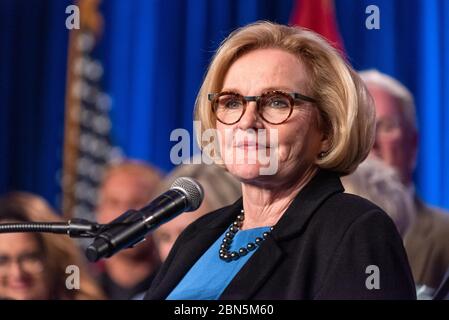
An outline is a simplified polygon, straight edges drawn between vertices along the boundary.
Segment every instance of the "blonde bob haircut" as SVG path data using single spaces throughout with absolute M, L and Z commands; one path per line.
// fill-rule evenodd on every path
M 223 42 L 213 58 L 201 87 L 195 103 L 195 119 L 201 123 L 201 130 L 196 132 L 198 143 L 202 149 L 209 142 L 204 142 L 201 138 L 204 131 L 216 128 L 216 119 L 207 95 L 221 91 L 226 74 L 231 65 L 240 57 L 252 50 L 272 48 L 284 50 L 296 56 L 304 65 L 310 81 L 307 85 L 305 94 L 314 98 L 320 115 L 319 124 L 329 140 L 329 149 L 321 156 L 317 157 L 316 164 L 320 167 L 338 172 L 342 175 L 351 174 L 368 155 L 374 142 L 375 128 L 375 111 L 373 101 L 364 84 L 358 75 L 341 56 L 324 38 L 309 30 L 298 27 L 291 27 L 263 21 L 247 25 L 231 33 Z

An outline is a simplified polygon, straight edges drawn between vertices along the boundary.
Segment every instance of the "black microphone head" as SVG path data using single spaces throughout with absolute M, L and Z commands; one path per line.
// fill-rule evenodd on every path
M 180 177 L 175 180 L 169 189 L 175 189 L 182 192 L 186 196 L 188 203 L 189 207 L 186 211 L 192 211 L 197 210 L 200 206 L 203 200 L 204 196 L 204 192 L 202 186 L 198 182 L 191 178 L 187 177 Z

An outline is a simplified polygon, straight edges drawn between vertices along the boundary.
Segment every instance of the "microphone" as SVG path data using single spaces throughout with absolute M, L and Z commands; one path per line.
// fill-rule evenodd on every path
M 109 257 L 121 250 L 125 248 L 129 248 L 144 240 L 146 235 L 152 230 L 176 217 L 183 212 L 194 211 L 200 207 L 204 197 L 203 189 L 199 183 L 192 179 L 187 177 L 182 177 L 175 180 L 170 189 L 139 210 L 129 210 L 105 226 L 103 232 L 99 233 L 92 244 L 88 246 L 85 253 L 89 261 L 95 262 L 104 257 Z

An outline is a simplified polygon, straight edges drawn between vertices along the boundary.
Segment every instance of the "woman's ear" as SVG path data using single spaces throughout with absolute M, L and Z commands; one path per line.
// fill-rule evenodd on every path
M 318 127 L 321 132 L 321 144 L 319 154 L 319 158 L 325 157 L 323 155 L 324 153 L 324 155 L 328 153 L 330 149 L 332 144 L 331 141 L 332 136 L 331 132 L 332 128 L 330 121 L 329 121 L 327 116 L 319 110 L 318 113 Z
M 327 154 L 329 151 L 331 147 L 331 141 L 330 143 L 329 135 L 323 133 L 322 137 L 321 142 L 320 154 L 325 153 L 323 154 Z
M 321 146 L 319 150 L 320 150 L 317 156 L 317 159 L 320 160 L 324 158 L 327 154 L 329 151 L 329 144 L 327 139 L 323 140 L 322 141 Z

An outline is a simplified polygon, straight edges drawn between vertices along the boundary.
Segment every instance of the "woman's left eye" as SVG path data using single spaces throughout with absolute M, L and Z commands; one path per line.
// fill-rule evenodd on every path
M 270 101 L 268 105 L 269 107 L 274 108 L 280 109 L 281 108 L 287 108 L 289 107 L 289 103 L 283 99 L 274 99 Z

